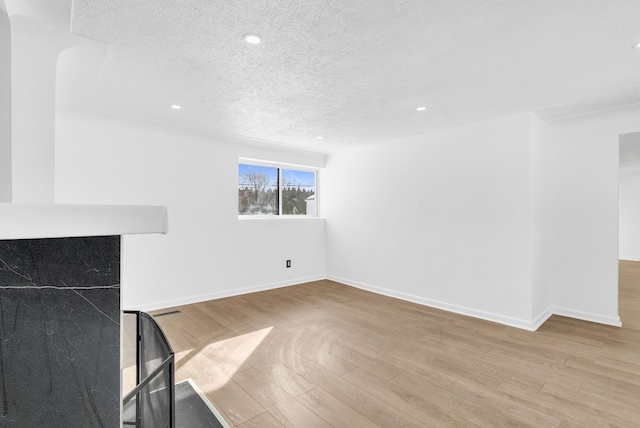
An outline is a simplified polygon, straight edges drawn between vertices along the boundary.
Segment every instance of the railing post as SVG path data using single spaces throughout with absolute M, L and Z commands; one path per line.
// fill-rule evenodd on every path
M 170 428 L 175 428 L 175 374 L 174 370 L 175 360 L 175 356 L 173 353 L 171 356 L 171 361 L 169 365 L 170 373 L 170 381 L 169 386 L 170 394 L 169 392 L 170 398 Z
M 139 310 L 136 313 L 136 336 L 137 340 L 136 347 L 136 386 L 138 386 L 142 379 L 142 360 L 141 362 L 142 354 L 142 342 L 141 323 L 142 323 Z M 141 391 L 136 394 L 136 428 L 142 428 L 142 416 Z

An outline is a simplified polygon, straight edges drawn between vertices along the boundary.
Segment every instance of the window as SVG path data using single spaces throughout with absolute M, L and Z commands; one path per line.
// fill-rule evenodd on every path
M 287 168 L 260 162 L 255 163 L 240 163 L 238 171 L 238 214 L 243 216 L 272 215 L 316 216 L 316 172 L 312 170 Z

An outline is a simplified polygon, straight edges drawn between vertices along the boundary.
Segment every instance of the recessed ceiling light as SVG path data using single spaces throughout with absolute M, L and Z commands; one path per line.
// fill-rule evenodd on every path
M 314 138 L 319 139 L 323 139 L 323 137 L 321 136 L 317 136 Z
M 426 107 L 422 106 L 418 107 L 415 109 L 418 111 L 425 111 L 426 109 Z
M 260 36 L 255 34 L 248 34 L 243 37 L 246 42 L 250 44 L 259 44 L 261 41 L 262 40 Z
M 180 110 L 182 107 L 181 106 L 176 104 L 172 104 L 170 107 L 173 109 L 178 110 Z
M 636 43 L 631 47 L 636 48 L 640 48 L 640 42 L 638 42 Z

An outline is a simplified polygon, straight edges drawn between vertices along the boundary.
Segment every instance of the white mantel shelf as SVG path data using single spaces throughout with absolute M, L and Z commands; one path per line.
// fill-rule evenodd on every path
M 0 203 L 0 240 L 100 236 L 136 234 L 167 233 L 168 223 L 168 212 L 165 206 L 104 205 L 31 204 Z

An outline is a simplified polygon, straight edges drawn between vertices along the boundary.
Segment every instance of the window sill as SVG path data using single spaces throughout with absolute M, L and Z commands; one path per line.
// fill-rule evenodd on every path
M 297 215 L 239 215 L 238 219 L 243 221 L 246 220 L 252 221 L 255 220 L 265 220 L 280 221 L 284 220 L 307 221 L 312 221 L 321 220 L 325 221 L 323 217 L 311 216 Z

